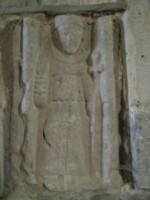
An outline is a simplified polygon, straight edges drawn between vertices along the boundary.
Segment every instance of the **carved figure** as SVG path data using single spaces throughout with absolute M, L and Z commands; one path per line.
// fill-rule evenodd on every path
M 24 155 L 24 161 L 23 166 L 29 177 L 31 182 L 44 184 L 46 188 L 51 190 L 84 189 L 97 189 L 104 185 L 114 186 L 120 184 L 121 180 L 118 171 L 118 136 L 115 83 L 113 63 L 106 62 L 106 56 L 113 58 L 113 48 L 102 48 L 107 45 L 104 33 L 104 27 L 102 19 L 98 19 L 92 27 L 87 24 L 86 19 L 80 16 L 69 15 L 56 16 L 51 26 L 51 30 L 49 34 L 45 33 L 46 38 L 50 38 L 46 45 L 41 38 L 41 51 L 30 52 L 34 55 L 38 55 L 33 66 L 33 57 L 28 53 L 31 51 L 26 50 L 27 56 L 24 57 L 24 71 L 23 75 L 25 86 L 25 94 L 22 103 L 22 110 L 25 116 L 26 122 L 26 134 L 22 150 Z M 29 27 L 29 34 L 28 43 L 33 40 L 30 38 L 32 23 L 37 27 L 36 34 L 40 30 L 39 26 L 39 22 L 27 20 L 25 23 L 24 33 L 26 33 L 26 28 Z M 110 41 L 113 42 L 112 31 L 109 35 Z M 31 65 L 33 70 L 27 67 L 27 61 Z M 112 23 L 108 30 L 113 31 Z M 87 62 L 87 57 L 90 57 L 91 63 Z M 108 25 L 109 17 L 104 24 Z M 39 41 L 39 35 L 37 35 L 37 41 Z M 103 55 L 100 54 L 104 51 Z
M 89 50 L 86 45 L 87 41 L 87 25 L 84 19 L 78 16 L 57 16 L 53 24 L 52 33 L 52 40 L 49 58 L 46 58 L 42 56 L 39 57 L 37 73 L 35 83 L 35 103 L 37 107 L 42 108 L 41 111 L 42 120 L 41 125 L 44 141 L 45 143 L 40 145 L 42 146 L 40 153 L 41 157 L 45 157 L 39 168 L 40 173 L 45 177 L 50 176 L 88 176 L 92 173 L 100 173 L 100 157 L 97 157 L 98 153 L 100 156 L 100 128 L 101 130 L 100 121 L 101 121 L 100 114 L 100 98 L 93 99 L 94 83 L 88 72 L 88 66 L 86 62 L 88 56 Z M 97 122 L 93 121 L 92 118 L 99 122 L 97 127 Z M 93 106 L 96 106 L 96 114 Z M 92 152 L 94 147 L 94 152 Z

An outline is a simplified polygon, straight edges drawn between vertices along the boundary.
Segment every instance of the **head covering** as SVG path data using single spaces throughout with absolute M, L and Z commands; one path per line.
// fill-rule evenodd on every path
M 54 28 L 58 28 L 59 26 L 66 25 L 70 25 L 68 24 L 72 25 L 75 25 L 80 27 L 84 29 L 85 29 L 85 28 L 87 24 L 85 20 L 82 16 L 70 15 L 59 15 L 55 17 L 54 22 Z

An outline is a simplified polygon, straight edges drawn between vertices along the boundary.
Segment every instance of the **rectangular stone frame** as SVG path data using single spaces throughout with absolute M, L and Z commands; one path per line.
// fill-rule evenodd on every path
M 0 15 L 18 14 L 27 13 L 32 13 L 45 12 L 51 15 L 62 14 L 66 13 L 71 14 L 69 13 L 76 14 L 86 14 L 91 15 L 89 14 L 94 14 L 97 16 L 102 14 L 103 13 L 110 13 L 121 12 L 125 10 L 126 9 L 126 5 L 125 1 L 121 0 L 114 0 L 116 1 L 105 2 L 107 1 L 102 1 L 99 3 L 94 3 L 90 5 L 65 5 L 56 6 L 58 5 L 43 5 L 34 1 L 28 1 L 28 3 L 26 4 L 23 3 L 25 2 L 27 1 L 23 1 L 22 0 L 23 4 L 18 3 L 20 4 L 17 5 L 17 3 L 12 6 L 13 5 L 9 5 L 9 2 L 3 3 L 3 5 L 4 6 L 0 7 Z M 0 179 L 1 177 L 0 184 L 0 191 L 2 194 L 3 186 L 3 166 L 2 166 L 4 161 L 3 160 L 3 149 L 1 144 L 0 155 L 0 159 L 1 157 L 0 164 Z M 2 144 L 3 138 L 3 132 L 1 127 L 0 132 L 0 141 Z M 0 4 L 1 6 L 1 2 Z

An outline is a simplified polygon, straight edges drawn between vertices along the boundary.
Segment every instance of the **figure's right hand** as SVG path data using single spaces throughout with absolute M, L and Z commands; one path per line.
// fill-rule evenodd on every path
M 43 94 L 35 94 L 34 97 L 34 101 L 36 106 L 40 108 L 42 108 L 46 106 L 48 102 L 47 95 Z
M 48 93 L 49 77 L 48 78 L 49 71 L 49 67 L 47 59 L 44 56 L 40 55 L 39 54 L 38 60 L 36 65 L 37 65 L 36 77 L 34 87 L 34 102 L 37 107 L 42 108 L 46 106 L 48 102 Z

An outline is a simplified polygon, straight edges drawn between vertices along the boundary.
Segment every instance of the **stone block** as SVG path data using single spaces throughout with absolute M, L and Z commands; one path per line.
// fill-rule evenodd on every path
M 150 137 L 149 133 L 150 125 L 150 106 L 140 105 L 141 106 L 136 106 L 130 107 L 130 120 L 131 136 L 131 140 L 132 160 L 132 165 L 133 169 L 132 170 L 133 172 L 134 186 L 139 189 L 149 189 L 150 187 L 150 181 L 149 177 L 150 171 L 150 159 L 149 155 L 150 143 Z
M 150 188 L 150 177 L 149 179 L 150 171 L 150 159 L 149 155 L 150 145 L 150 136 L 149 132 L 150 128 L 150 113 L 145 112 L 141 112 L 137 114 L 135 118 L 136 120 L 136 140 L 135 138 L 137 145 L 138 158 L 138 162 L 139 180 L 140 186 L 142 189 L 146 189 Z
M 150 173 L 150 160 L 149 156 L 150 144 L 150 139 L 149 132 L 150 126 L 149 122 L 150 116 L 150 108 L 149 104 L 150 94 L 150 83 L 149 78 L 150 74 L 149 65 L 150 60 L 149 53 L 150 46 L 149 42 L 150 38 L 149 32 L 150 30 L 149 21 L 150 17 L 149 12 L 150 3 L 149 0 L 142 1 L 140 0 L 133 0 L 128 2 L 128 10 L 123 17 L 125 33 L 126 53 L 127 72 L 128 86 L 128 96 L 130 115 L 130 124 L 131 144 L 133 164 L 133 175 L 135 187 L 140 188 L 150 188 L 150 179 L 149 181 Z

